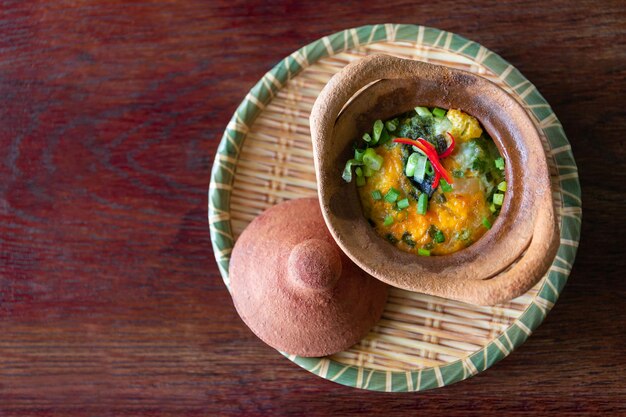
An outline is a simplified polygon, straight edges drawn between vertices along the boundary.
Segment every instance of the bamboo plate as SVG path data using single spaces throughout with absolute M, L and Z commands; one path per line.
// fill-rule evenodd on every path
M 309 128 L 309 114 L 316 97 L 331 76 L 348 63 L 369 54 L 382 53 L 444 65 L 476 73 L 496 83 L 510 93 L 524 106 L 539 129 L 550 166 L 554 191 L 553 198 L 561 229 L 561 243 L 556 257 L 548 273 L 527 293 L 507 303 L 491 307 L 481 307 L 392 288 L 381 322 L 360 342 L 346 351 L 322 358 L 305 358 L 284 354 L 292 361 L 311 372 L 335 382 L 358 388 L 381 391 L 419 391 L 448 385 L 472 376 L 499 361 L 520 345 L 543 320 L 556 301 L 568 278 L 578 246 L 582 214 L 577 168 L 563 128 L 548 104 L 533 85 L 513 66 L 481 45 L 454 34 L 423 26 L 386 24 L 345 30 L 311 43 L 282 60 L 255 85 L 237 109 L 226 129 L 218 149 L 212 171 L 209 192 L 209 222 L 214 253 L 224 282 L 228 286 L 228 264 L 234 241 L 248 223 L 265 209 L 284 200 L 317 195 Z

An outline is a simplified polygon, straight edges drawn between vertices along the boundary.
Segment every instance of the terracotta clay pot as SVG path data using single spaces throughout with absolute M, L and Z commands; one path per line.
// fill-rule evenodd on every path
M 306 198 L 284 202 L 267 210 L 251 222 L 238 239 L 233 249 L 229 271 L 231 292 L 236 309 L 243 320 L 259 338 L 278 350 L 297 355 L 311 357 L 323 356 L 344 350 L 361 340 L 380 318 L 386 302 L 388 286 L 368 275 L 354 264 L 337 246 L 327 229 L 321 214 L 318 199 Z
M 379 55 L 365 58 L 349 65 L 331 79 L 317 99 L 310 118 L 316 172 L 322 213 L 329 229 L 339 246 L 356 264 L 375 277 L 396 287 L 477 304 L 495 304 L 519 296 L 535 284 L 549 268 L 559 244 L 559 235 L 553 207 L 549 170 L 538 132 L 524 109 L 506 92 L 484 78 L 462 71 L 417 61 Z M 492 138 L 506 161 L 505 174 L 508 186 L 502 210 L 492 229 L 474 244 L 456 253 L 443 256 L 421 257 L 400 250 L 377 235 L 363 215 L 355 183 L 346 183 L 340 176 L 346 161 L 352 157 L 354 141 L 371 128 L 376 119 L 384 120 L 413 109 L 417 105 L 461 110 L 477 118 Z

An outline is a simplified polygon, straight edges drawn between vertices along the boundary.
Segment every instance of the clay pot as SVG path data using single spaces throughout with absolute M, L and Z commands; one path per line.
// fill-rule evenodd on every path
M 269 209 L 253 220 L 240 236 L 233 249 L 229 271 L 231 292 L 236 309 L 243 320 L 259 338 L 276 349 L 292 354 L 309 357 L 325 356 L 348 348 L 364 337 L 380 318 L 387 298 L 387 285 L 371 277 L 355 265 L 337 246 L 327 229 L 321 214 L 318 200 L 313 197 L 285 202 Z
M 375 277 L 396 287 L 477 304 L 496 304 L 520 295 L 533 286 L 549 268 L 559 244 L 558 226 L 555 218 L 548 165 L 538 132 L 524 109 L 506 92 L 484 78 L 462 71 L 416 61 L 379 55 L 365 58 L 349 65 L 331 79 L 317 99 L 310 118 L 315 164 L 322 214 L 331 233 L 340 247 L 356 264 Z M 340 175 L 346 161 L 352 157 L 354 141 L 371 128 L 376 119 L 384 120 L 413 109 L 417 105 L 462 110 L 477 118 L 493 139 L 506 161 L 505 174 L 508 186 L 503 207 L 495 224 L 480 240 L 467 248 L 453 254 L 443 256 L 421 257 L 401 251 L 378 236 L 363 215 L 355 183 L 345 183 Z M 376 82 L 356 95 L 360 90 L 372 82 Z

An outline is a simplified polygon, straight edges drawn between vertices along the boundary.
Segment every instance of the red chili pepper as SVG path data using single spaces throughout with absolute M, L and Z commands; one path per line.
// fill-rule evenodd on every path
M 432 186 L 433 189 L 436 189 L 438 186 L 440 181 L 441 175 L 438 171 L 436 171 L 434 180 Z
M 418 141 L 406 138 L 397 138 L 393 140 L 396 143 L 400 143 L 415 146 L 424 152 L 430 161 L 437 174 L 441 177 L 442 175 L 451 185 L 453 182 L 452 178 L 449 174 L 441 164 L 439 158 L 433 145 L 428 142 L 422 138 L 419 138 Z M 439 181 L 436 174 L 435 179 L 438 186 Z M 433 188 L 436 188 L 435 183 L 433 181 Z
M 431 163 L 437 172 L 438 172 L 445 178 L 448 183 L 452 184 L 452 178 L 445 168 L 443 166 L 440 161 L 435 148 L 432 144 L 422 138 L 419 138 L 418 141 L 426 145 L 431 148 L 429 158 L 431 161 Z
M 418 141 L 429 147 L 434 151 L 436 151 L 436 149 L 433 144 L 420 137 L 419 139 L 418 137 Z
M 400 143 L 414 146 L 420 149 L 421 150 L 428 156 L 430 152 L 429 151 L 423 144 L 415 140 L 414 140 L 407 138 L 397 138 L 393 140 L 393 142 L 398 143 Z
M 447 133 L 451 140 L 451 144 L 450 145 L 443 153 L 439 155 L 440 158 L 444 158 L 450 155 L 453 151 L 455 147 L 455 139 L 453 135 L 449 132 L 447 132 Z

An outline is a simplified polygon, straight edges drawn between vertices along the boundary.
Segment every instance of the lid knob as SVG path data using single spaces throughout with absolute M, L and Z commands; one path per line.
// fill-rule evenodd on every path
M 336 248 L 331 244 L 324 240 L 315 238 L 306 240 L 296 245 L 291 252 L 288 261 L 288 275 L 291 281 L 295 284 L 306 289 L 314 291 L 326 291 L 333 288 L 341 274 L 342 268 L 341 258 Z

